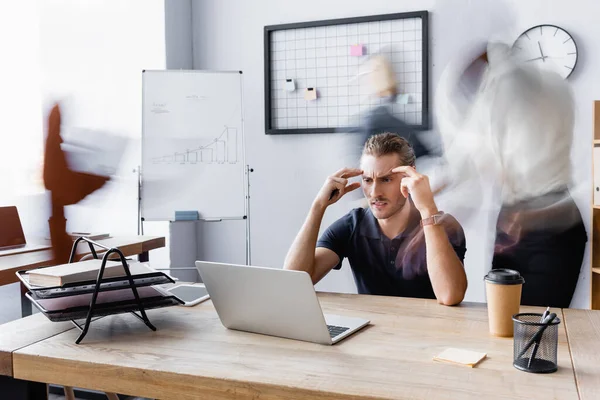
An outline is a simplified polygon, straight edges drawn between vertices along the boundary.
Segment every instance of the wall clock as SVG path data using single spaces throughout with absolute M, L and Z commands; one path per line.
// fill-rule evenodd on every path
M 513 55 L 520 61 L 526 63 L 534 63 L 541 68 L 557 72 L 565 79 L 570 76 L 577 64 L 578 54 L 577 46 L 572 36 L 564 29 L 554 25 L 545 24 L 533 27 L 527 30 L 520 35 L 512 46 Z

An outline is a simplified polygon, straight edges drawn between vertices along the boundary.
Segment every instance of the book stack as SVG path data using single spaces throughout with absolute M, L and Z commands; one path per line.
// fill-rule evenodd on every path
M 94 259 L 85 261 L 35 269 L 27 271 L 28 281 L 30 285 L 42 287 L 48 287 L 61 286 L 71 283 L 95 280 L 98 275 L 102 261 L 101 259 Z M 105 266 L 103 278 L 124 277 L 126 274 L 121 261 L 107 261 Z M 156 271 L 150 268 L 148 264 L 139 262 L 129 261 L 128 265 L 131 275 L 135 275 L 148 274 Z

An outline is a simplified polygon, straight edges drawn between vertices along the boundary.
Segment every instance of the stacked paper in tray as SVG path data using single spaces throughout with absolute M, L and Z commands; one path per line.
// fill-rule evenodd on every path
M 175 211 L 175 221 L 197 220 L 199 219 L 199 215 L 198 211 Z

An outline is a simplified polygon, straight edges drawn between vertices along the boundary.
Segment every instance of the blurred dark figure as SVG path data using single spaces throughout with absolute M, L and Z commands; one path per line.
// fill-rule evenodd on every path
M 522 295 L 522 304 L 568 308 L 571 302 L 577 283 L 583 259 L 587 236 L 580 213 L 567 188 L 511 205 L 503 206 L 498 218 L 496 238 L 492 268 L 509 268 L 518 270 L 525 279 Z
M 365 119 L 364 130 L 363 145 L 372 136 L 382 133 L 394 133 L 402 137 L 407 140 L 414 150 L 416 158 L 431 154 L 427 148 L 418 137 L 418 132 L 391 113 L 389 105 L 382 105 L 372 110 Z
M 383 133 L 394 133 L 406 139 L 412 147 L 417 158 L 430 154 L 427 148 L 418 137 L 418 132 L 392 113 L 391 107 L 396 103 L 398 94 L 398 86 L 393 68 L 388 59 L 381 55 L 375 55 L 368 60 L 367 64 L 369 83 L 372 94 L 382 99 L 384 104 L 377 107 L 369 111 L 359 129 L 362 135 L 362 139 L 361 148 L 372 135 Z
M 474 170 L 493 174 L 501 185 L 501 207 L 496 226 L 496 236 L 492 268 L 509 268 L 518 270 L 525 279 L 522 295 L 522 304 L 539 306 L 568 307 L 573 297 L 582 263 L 587 236 L 580 213 L 568 190 L 572 186 L 570 155 L 574 125 L 574 103 L 569 85 L 556 73 L 542 70 L 530 63 L 517 63 L 511 56 L 511 49 L 505 45 L 491 43 L 484 54 L 476 58 L 454 81 L 454 92 L 441 92 L 442 105 L 438 112 L 442 130 L 451 127 L 453 140 L 446 150 L 447 162 L 455 164 L 453 175 L 455 181 L 467 180 Z
M 63 140 L 61 136 L 61 116 L 59 106 L 55 104 L 50 113 L 48 119 L 48 132 L 46 140 L 43 173 L 45 188 L 51 192 L 52 213 L 49 220 L 50 234 L 54 256 L 54 264 L 60 264 L 67 263 L 73 243 L 66 231 L 66 221 L 64 211 L 65 206 L 77 203 L 93 192 L 100 188 L 110 179 L 109 177 L 74 171 L 70 168 L 66 160 L 65 154 L 61 147 Z

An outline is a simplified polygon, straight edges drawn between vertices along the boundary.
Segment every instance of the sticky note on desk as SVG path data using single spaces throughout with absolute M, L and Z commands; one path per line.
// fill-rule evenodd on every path
M 468 350 L 453 348 L 448 348 L 438 355 L 433 358 L 434 361 L 438 361 L 467 366 L 472 368 L 484 359 L 486 358 L 487 354 Z
M 350 51 L 350 55 L 353 56 L 360 56 L 364 55 L 364 47 L 362 44 L 358 44 L 356 45 L 351 45 Z
M 293 79 L 286 79 L 285 84 L 285 90 L 289 92 L 293 92 L 295 89 L 295 83 Z
M 304 96 L 305 100 L 311 101 L 317 99 L 317 92 L 316 88 L 306 88 Z

